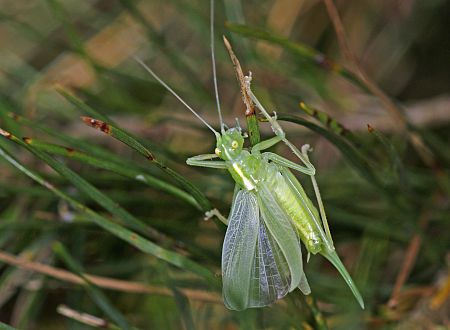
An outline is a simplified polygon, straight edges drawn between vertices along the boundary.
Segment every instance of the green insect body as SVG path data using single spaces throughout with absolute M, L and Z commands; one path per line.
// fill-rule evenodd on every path
M 313 254 L 319 253 L 326 257 L 336 267 L 352 290 L 359 303 L 363 306 L 362 299 L 354 283 L 336 253 L 331 240 L 326 235 L 321 225 L 319 212 L 306 194 L 300 183 L 287 167 L 290 166 L 295 169 L 305 171 L 310 170 L 312 166 L 304 168 L 290 161 L 272 153 L 260 151 L 281 141 L 281 138 L 276 137 L 254 146 L 249 152 L 243 148 L 244 138 L 239 128 L 231 128 L 221 134 L 216 133 L 217 146 L 214 154 L 200 155 L 188 159 L 187 164 L 195 166 L 219 168 L 228 170 L 240 190 L 253 194 L 258 202 L 258 207 L 266 206 L 265 211 L 260 210 L 266 224 L 268 218 L 276 221 L 281 217 L 288 220 L 284 222 L 293 227 L 288 232 L 294 231 L 306 247 L 307 251 Z M 249 246 L 244 244 L 236 250 L 237 243 L 227 244 L 227 235 L 223 249 L 224 299 L 228 308 L 239 310 L 251 307 L 259 307 L 271 303 L 299 285 L 303 292 L 308 294 L 310 290 L 301 264 L 286 271 L 291 279 L 294 271 L 302 276 L 289 284 L 290 290 L 283 289 L 273 294 L 260 295 L 256 298 L 249 299 L 243 292 L 254 290 L 251 283 L 242 286 L 244 276 L 255 277 L 255 268 L 260 267 L 257 260 L 258 256 L 246 260 L 249 269 L 243 268 L 240 256 L 244 250 L 254 254 L 257 246 Z M 291 260 L 284 253 L 282 244 L 272 243 L 270 251 L 277 250 L 289 267 Z M 231 254 L 239 261 L 231 266 L 224 258 L 228 251 L 232 250 Z M 283 277 L 283 262 L 273 272 L 272 276 Z M 236 221 L 247 221 L 251 222 L 249 214 L 245 213 Z M 271 235 L 280 241 L 286 238 L 278 237 L 269 227 L 267 235 Z M 235 233 L 241 242 L 248 238 L 245 233 Z M 294 238 L 293 245 L 301 256 L 300 248 Z M 239 281 L 226 281 L 227 277 L 235 278 Z M 233 205 L 230 219 L 234 219 Z M 230 268 L 234 271 L 230 275 L 226 268 Z M 258 288 L 259 292 L 271 290 Z M 306 157 L 307 147 L 302 151 Z M 223 161 L 211 160 L 218 157 Z M 277 208 L 274 213 L 270 207 Z M 271 285 L 276 288 L 276 283 Z M 262 278 L 265 274 L 259 274 Z
M 237 128 L 228 130 L 223 136 L 218 137 L 217 142 L 216 155 L 225 161 L 226 168 L 230 173 L 235 182 L 243 189 L 258 191 L 258 183 L 262 182 L 272 189 L 274 196 L 290 218 L 304 244 L 309 252 L 315 254 L 321 251 L 323 242 L 321 237 L 318 233 L 320 230 L 311 218 L 319 219 L 319 213 L 305 193 L 301 185 L 295 180 L 297 184 L 288 182 L 289 179 L 291 182 L 293 177 L 285 178 L 280 171 L 281 167 L 268 162 L 265 156 L 258 151 L 251 153 L 243 149 L 244 138 Z M 188 159 L 187 163 L 191 165 L 195 165 L 195 159 Z
M 298 287 L 305 295 L 311 292 L 303 267 L 301 247 L 302 241 L 309 254 L 321 254 L 333 264 L 348 285 L 361 307 L 364 308 L 363 300 L 356 286 L 335 251 L 325 212 L 315 177 L 315 169 L 308 157 L 309 146 L 305 145 L 299 150 L 287 139 L 275 116 L 271 117 L 250 89 L 251 75 L 243 76 L 239 63 L 226 39 L 225 42 L 236 69 L 241 85 L 241 90 L 246 96 L 246 106 L 251 101 L 270 124 L 275 136 L 252 146 L 250 150 L 244 149 L 244 135 L 239 127 L 225 129 L 222 118 L 217 88 L 214 60 L 213 23 L 214 0 L 211 0 L 211 42 L 214 82 L 220 125 L 220 133 L 215 130 L 194 110 L 143 62 L 137 59 L 140 64 L 214 133 L 216 140 L 215 153 L 195 156 L 187 159 L 188 165 L 228 170 L 236 185 L 235 192 L 228 221 L 215 210 L 209 213 L 217 215 L 228 225 L 222 249 L 222 275 L 224 304 L 230 309 L 237 310 L 270 305 Z M 296 170 L 309 176 L 313 185 L 319 210 L 314 205 L 297 179 L 289 170 Z M 286 144 L 302 163 L 298 164 L 271 152 L 261 152 L 280 142 Z

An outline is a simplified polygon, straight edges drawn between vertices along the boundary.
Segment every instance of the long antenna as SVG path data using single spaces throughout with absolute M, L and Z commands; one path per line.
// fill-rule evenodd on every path
M 211 54 L 213 74 L 213 78 L 215 93 L 217 108 L 218 113 L 219 117 L 221 131 L 223 134 L 224 130 L 224 125 L 222 116 L 221 111 L 219 96 L 218 89 L 217 77 L 216 68 L 215 57 L 214 34 L 214 0 L 210 0 L 210 42 Z
M 188 109 L 203 123 L 216 135 L 219 133 L 215 130 L 191 107 L 170 87 L 154 72 L 140 59 L 134 55 L 134 59 L 147 71 L 163 86 L 173 95 Z

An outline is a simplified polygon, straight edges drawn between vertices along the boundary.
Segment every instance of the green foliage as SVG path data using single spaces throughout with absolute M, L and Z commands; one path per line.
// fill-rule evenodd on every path
M 447 40 L 449 2 L 435 1 L 400 10 L 387 3 L 349 2 L 339 7 L 352 44 L 368 72 L 412 119 L 405 129 L 368 94 L 366 85 L 345 68 L 331 24 L 322 5 L 310 2 L 298 13 L 288 10 L 274 24 L 275 2 L 216 2 L 216 55 L 221 102 L 226 123 L 244 122 L 244 109 L 232 65 L 220 40 L 223 33 L 231 40 L 245 73 L 252 70 L 254 92 L 267 108 L 275 111 L 288 136 L 297 146 L 307 143 L 314 147 L 313 158 L 335 245 L 366 301 L 366 311 L 361 311 L 342 280 L 322 258 L 313 257 L 304 265 L 313 293 L 306 299 L 298 291 L 268 308 L 231 313 L 221 303 L 220 258 L 225 226 L 214 219 L 203 221 L 205 211 L 215 208 L 228 215 L 234 185 L 225 171 L 189 168 L 185 163 L 186 157 L 214 151 L 214 136 L 186 112 L 180 104 L 131 59 L 135 54 L 147 63 L 213 126 L 217 126 L 209 50 L 209 8 L 204 1 L 157 1 L 77 2 L 70 0 L 34 0 L 11 3 L 0 10 L 0 32 L 7 46 L 0 53 L 0 310 L 0 329 L 29 329 L 86 328 L 82 313 L 100 318 L 107 328 L 173 329 L 258 328 L 348 329 L 405 327 L 410 322 L 432 328 L 442 324 L 447 302 L 428 309 L 433 317 L 426 320 L 423 306 L 434 306 L 445 293 L 437 280 L 440 273 L 449 278 L 449 269 L 443 262 L 449 252 L 449 116 L 440 114 L 433 102 L 447 87 L 450 65 L 436 52 L 426 52 L 430 40 Z M 418 246 L 400 293 L 395 296 L 398 310 L 387 305 L 408 255 L 418 241 Z M 410 103 L 422 105 L 421 113 L 435 112 L 440 119 L 431 122 L 411 112 Z M 269 126 L 253 117 L 251 125 L 260 130 L 262 140 L 272 135 Z M 413 140 L 419 139 L 427 152 L 420 154 Z M 307 179 L 299 177 L 307 193 L 313 193 Z M 63 311 L 62 304 L 71 309 L 72 317 Z M 292 19 L 288 32 L 281 26 Z M 101 277 L 95 283 L 87 274 Z M 430 298 L 422 293 L 435 289 Z M 277 152 L 289 156 L 281 146 Z

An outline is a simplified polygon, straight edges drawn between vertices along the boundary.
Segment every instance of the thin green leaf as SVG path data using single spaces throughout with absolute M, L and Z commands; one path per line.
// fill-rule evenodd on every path
M 9 136 L 7 138 L 21 146 L 24 147 L 51 167 L 63 177 L 70 181 L 73 184 L 81 191 L 107 210 L 116 217 L 121 220 L 127 225 L 134 229 L 147 234 L 157 240 L 166 239 L 165 235 L 160 233 L 132 215 L 127 211 L 121 207 L 114 201 L 100 191 L 80 176 L 66 166 L 52 158 L 38 149 L 28 143 L 33 140 L 29 138 L 24 138 L 23 141 L 19 139 L 15 136 L 6 132 Z
M 190 271 L 205 278 L 212 284 L 217 284 L 213 274 L 207 269 L 193 261 L 177 253 L 167 250 L 120 225 L 112 222 L 79 202 L 55 187 L 55 186 L 40 176 L 40 175 L 24 166 L 0 146 L 0 155 L 12 165 L 25 174 L 54 193 L 59 197 L 66 201 L 75 209 L 86 216 L 86 218 L 117 237 L 127 242 L 141 251 L 152 255 L 173 265 L 185 270 Z M 6 131 L 0 131 L 5 136 Z
M 308 128 L 326 138 L 330 142 L 338 148 L 338 149 L 344 156 L 358 173 L 369 182 L 384 192 L 384 186 L 362 155 L 352 146 L 341 137 L 330 131 L 294 115 L 284 114 L 277 114 L 278 120 L 292 122 Z
M 184 188 L 195 198 L 204 211 L 207 211 L 211 209 L 210 202 L 200 190 L 182 176 L 159 161 L 152 152 L 135 138 L 127 132 L 121 129 L 100 120 L 88 117 L 81 117 L 84 123 L 103 132 L 113 137 L 132 148 L 170 176 Z
M 0 322 L 0 330 L 17 330 L 17 329 L 6 324 L 2 322 Z
M 108 298 L 104 295 L 102 291 L 90 282 L 83 274 L 83 270 L 80 264 L 76 262 L 74 258 L 71 257 L 69 253 L 61 243 L 57 242 L 53 244 L 53 250 L 60 259 L 68 266 L 70 270 L 78 275 L 85 283 L 84 287 L 95 303 L 101 310 L 122 329 L 130 329 L 130 326 L 124 316 L 110 303 Z
M 166 40 L 164 35 L 156 31 L 151 22 L 146 17 L 137 7 L 134 1 L 126 0 L 120 0 L 121 5 L 127 10 L 136 22 L 142 26 L 148 37 L 148 40 L 160 50 L 163 54 L 165 59 L 168 59 L 177 72 L 183 72 L 190 85 L 194 87 L 193 90 L 197 93 L 197 97 L 203 100 L 211 100 L 211 96 L 204 86 L 200 82 L 199 75 L 191 69 L 186 57 L 182 57 L 183 53 L 174 47 Z
M 55 90 L 62 96 L 76 107 L 80 109 L 82 112 L 87 114 L 90 116 L 98 118 L 106 122 L 114 123 L 110 118 L 95 110 L 91 107 L 89 106 L 80 99 L 74 95 L 72 93 L 61 87 L 59 87 Z
M 395 146 L 380 132 L 379 132 L 374 128 L 368 124 L 368 129 L 369 133 L 373 134 L 382 145 L 389 156 L 391 167 L 392 165 L 392 171 L 397 177 L 399 181 L 398 186 L 403 190 L 411 192 L 411 185 L 406 175 L 406 171 L 402 161 Z
M 357 139 L 353 135 L 351 131 L 344 127 L 342 124 L 325 112 L 322 111 L 308 105 L 303 102 L 300 102 L 299 106 L 305 113 L 312 117 L 316 119 L 323 125 L 336 134 L 350 139 L 352 143 Z
M 294 42 L 284 37 L 276 35 L 265 30 L 252 27 L 245 25 L 227 22 L 225 25 L 231 31 L 244 36 L 267 41 L 281 46 L 295 55 L 303 59 L 313 63 L 325 70 L 329 72 L 335 72 L 363 88 L 366 89 L 359 81 L 357 77 L 340 65 L 328 58 L 323 54 L 311 47 L 297 42 Z
M 134 168 L 131 164 L 126 166 L 123 161 L 115 161 L 99 159 L 87 153 L 65 147 L 47 143 L 34 139 L 27 138 L 26 143 L 48 153 L 60 155 L 83 162 L 98 168 L 109 170 L 118 174 L 144 183 L 150 186 L 166 192 L 183 200 L 200 210 L 201 210 L 201 207 L 191 195 L 171 184 Z
M 179 291 L 176 287 L 172 287 L 172 293 L 173 291 L 175 301 L 183 322 L 184 328 L 188 330 L 194 330 L 195 328 L 193 318 L 189 301 L 183 293 Z
M 100 130 L 104 133 L 110 135 L 133 149 L 142 155 L 170 176 L 177 182 L 190 194 L 191 194 L 205 212 L 211 209 L 211 205 L 209 201 L 202 192 L 180 174 L 171 169 L 155 158 L 154 154 L 135 137 L 130 133 L 113 125 L 109 119 L 106 116 L 102 115 L 87 105 L 75 96 L 63 89 L 59 89 L 59 92 L 71 102 L 83 111 L 89 114 L 102 119 L 102 120 L 86 117 L 82 117 L 82 120 L 88 125 Z

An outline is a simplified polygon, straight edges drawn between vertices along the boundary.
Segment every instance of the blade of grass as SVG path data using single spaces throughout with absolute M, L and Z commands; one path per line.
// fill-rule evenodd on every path
M 71 257 L 69 253 L 66 249 L 60 242 L 53 243 L 53 250 L 58 257 L 66 264 L 71 271 L 77 275 L 82 279 L 84 283 L 83 287 L 84 287 L 91 298 L 99 308 L 122 329 L 130 329 L 130 326 L 124 316 L 111 304 L 109 300 L 103 292 L 97 287 L 90 282 L 83 274 L 83 270 L 81 266 L 75 259 Z
M 62 96 L 76 107 L 80 109 L 82 112 L 94 117 L 101 119 L 102 121 L 106 121 L 111 123 L 114 124 L 114 122 L 110 118 L 95 110 L 80 99 L 67 90 L 62 87 L 63 86 L 58 86 L 57 88 L 56 86 L 56 91 Z
M 0 330 L 17 330 L 17 329 L 6 324 L 2 322 L 0 322 Z
M 365 90 L 364 86 L 357 78 L 354 74 L 335 62 L 329 59 L 323 54 L 311 47 L 304 44 L 293 42 L 285 37 L 279 36 L 264 30 L 244 25 L 227 22 L 225 25 L 229 30 L 240 35 L 266 41 L 280 46 L 303 59 L 313 63 L 328 72 L 333 72 L 338 74 L 352 82 Z
M 344 156 L 358 173 L 369 182 L 376 187 L 385 193 L 387 193 L 383 184 L 371 168 L 367 161 L 364 158 L 358 151 L 341 137 L 330 131 L 306 120 L 294 115 L 286 114 L 277 114 L 278 120 L 291 122 L 308 128 L 324 137 L 336 147 Z
M 99 159 L 87 153 L 72 149 L 72 148 L 65 147 L 39 141 L 39 140 L 27 138 L 26 143 L 48 153 L 59 155 L 80 161 L 99 168 L 111 171 L 123 176 L 142 182 L 150 186 L 166 192 L 192 205 L 197 209 L 201 210 L 200 206 L 194 198 L 183 190 L 166 182 L 141 171 L 135 169 L 129 166 L 124 166 L 123 162 L 118 162 Z
M 130 14 L 144 29 L 147 35 L 148 39 L 152 44 L 157 46 L 159 50 L 163 53 L 165 59 L 168 59 L 177 72 L 183 72 L 190 85 L 196 87 L 192 89 L 198 94 L 197 96 L 202 100 L 211 100 L 210 94 L 200 82 L 199 75 L 194 72 L 190 67 L 185 58 L 180 55 L 184 54 L 180 50 L 173 47 L 166 41 L 165 36 L 161 33 L 157 32 L 153 25 L 146 18 L 136 6 L 134 1 L 126 0 L 120 0 L 121 4 Z
M 319 110 L 308 105 L 303 102 L 300 102 L 299 106 L 305 113 L 319 121 L 323 125 L 336 134 L 344 137 L 350 140 L 350 142 L 355 143 L 357 139 L 356 138 L 351 131 L 346 128 L 340 123 L 325 112 Z
M 52 158 L 45 153 L 34 147 L 28 143 L 33 140 L 27 137 L 22 140 L 11 134 L 0 129 L 0 134 L 6 137 L 12 141 L 25 148 L 47 164 L 63 177 L 70 181 L 73 184 L 82 192 L 88 196 L 116 217 L 132 228 L 148 235 L 157 240 L 164 240 L 168 238 L 156 230 L 145 224 L 140 220 L 136 218 L 111 199 L 80 176 L 66 166 Z
M 101 120 L 83 116 L 82 119 L 87 125 L 100 130 L 104 133 L 110 135 L 133 149 L 142 155 L 152 163 L 154 164 L 181 185 L 188 193 L 192 195 L 201 207 L 204 212 L 211 210 L 211 205 L 209 201 L 201 191 L 181 175 L 169 168 L 157 159 L 156 159 L 154 155 L 143 143 L 139 142 L 137 138 L 130 133 L 122 129 L 117 127 L 106 117 L 87 105 L 74 95 L 67 91 L 59 87 L 58 92 L 82 111 L 90 115 L 99 118 L 103 118 Z
M 209 270 L 186 257 L 174 252 L 167 250 L 118 224 L 112 222 L 79 202 L 65 193 L 58 189 L 52 184 L 33 171 L 24 166 L 0 146 L 0 155 L 12 165 L 32 179 L 39 183 L 70 204 L 75 209 L 86 216 L 86 218 L 117 237 L 125 241 L 139 250 L 152 255 L 173 265 L 185 270 L 190 271 L 204 278 L 215 287 L 217 282 L 214 276 Z M 0 131 L 5 136 L 6 131 Z
M 179 291 L 176 287 L 172 287 L 172 291 L 174 295 L 175 302 L 176 304 L 182 319 L 184 327 L 187 330 L 194 330 L 195 328 L 189 301 L 183 293 Z
M 82 117 L 83 122 L 87 125 L 99 130 L 108 135 L 109 135 L 132 148 L 171 177 L 190 193 L 196 200 L 205 212 L 211 209 L 211 205 L 209 201 L 201 191 L 181 175 L 165 165 L 155 157 L 153 153 L 147 148 L 127 132 L 103 121 L 89 117 Z

